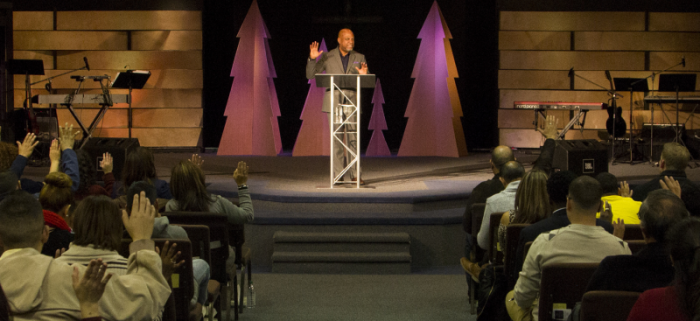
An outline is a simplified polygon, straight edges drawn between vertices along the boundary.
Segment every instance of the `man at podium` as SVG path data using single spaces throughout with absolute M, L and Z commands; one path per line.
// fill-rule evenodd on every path
M 326 53 L 322 51 L 318 52 L 319 42 L 313 42 L 310 46 L 310 53 L 307 61 L 306 72 L 306 76 L 309 80 L 314 78 L 315 74 L 325 72 L 331 74 L 368 74 L 368 69 L 364 55 L 354 51 L 354 33 L 349 29 L 341 29 L 338 35 L 338 47 Z M 342 89 L 344 96 L 338 91 L 335 91 L 334 103 L 336 104 L 334 114 L 339 117 L 338 122 L 350 115 L 350 110 L 341 106 L 341 105 L 350 103 L 345 101 L 345 96 L 349 97 L 353 104 L 357 104 L 355 89 Z M 346 155 L 342 144 L 335 144 L 335 149 L 330 153 L 333 158 L 334 176 L 343 170 L 350 160 L 350 155 Z M 328 114 L 329 124 L 333 124 L 331 118 L 331 101 L 330 88 L 327 88 L 324 97 L 322 111 Z M 357 152 L 357 138 L 355 134 L 345 134 L 344 141 L 354 152 Z M 352 180 L 356 182 L 357 176 L 354 165 L 348 172 Z M 346 125 L 348 130 L 355 131 L 354 125 Z M 353 115 L 349 122 L 356 122 L 356 117 Z M 317 61 L 315 60 L 320 56 L 322 57 Z

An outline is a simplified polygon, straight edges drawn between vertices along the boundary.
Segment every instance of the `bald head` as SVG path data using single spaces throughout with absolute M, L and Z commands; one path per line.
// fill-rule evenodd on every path
M 506 184 L 514 181 L 519 180 L 525 175 L 525 171 L 523 165 L 516 161 L 509 161 L 502 166 L 501 176 Z
M 515 159 L 511 148 L 507 146 L 502 145 L 497 147 L 492 151 L 491 162 L 493 169 L 494 173 L 497 174 L 501 172 L 503 165 L 510 161 L 514 161 Z
M 354 46 L 354 35 L 351 30 L 346 28 L 339 31 L 338 38 L 339 49 L 344 56 L 348 54 L 349 52 L 353 50 Z
M 660 170 L 674 170 L 681 171 L 685 170 L 691 157 L 690 153 L 686 147 L 678 143 L 666 143 L 663 148 L 660 159 L 661 159 L 660 166 Z

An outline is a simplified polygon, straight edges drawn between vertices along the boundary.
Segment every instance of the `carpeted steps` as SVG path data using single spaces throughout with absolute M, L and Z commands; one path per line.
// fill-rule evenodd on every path
M 410 236 L 406 233 L 401 232 L 395 233 L 322 233 L 277 231 L 274 235 L 274 250 L 272 256 L 272 272 L 277 273 L 342 273 L 365 274 L 402 274 L 411 272 Z

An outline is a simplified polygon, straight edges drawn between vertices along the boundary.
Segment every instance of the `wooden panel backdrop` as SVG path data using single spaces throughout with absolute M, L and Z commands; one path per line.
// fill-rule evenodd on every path
M 499 47 L 500 59 L 498 82 L 500 93 L 498 120 L 500 143 L 511 147 L 538 148 L 544 140 L 533 128 L 534 112 L 513 109 L 513 101 L 551 101 L 608 102 L 609 97 L 604 90 L 576 77 L 572 87 L 567 71 L 573 67 L 579 75 L 607 87 L 610 85 L 603 71 L 609 70 L 613 78 L 635 77 L 642 78 L 648 76 L 653 70 L 662 70 L 680 62 L 682 57 L 686 57 L 686 68 L 678 67 L 674 71 L 700 73 L 700 13 L 588 12 L 525 12 L 501 11 L 500 16 Z M 593 111 L 588 114 L 584 131 L 570 130 L 566 139 L 590 138 L 604 140 L 608 137 L 605 127 L 607 111 Z M 644 122 L 651 122 L 651 111 L 643 105 L 643 93 L 634 93 L 633 130 L 639 130 Z M 671 118 L 675 123 L 675 109 L 670 106 L 662 106 L 668 118 L 655 106 L 654 123 L 669 123 Z M 629 92 L 621 92 L 625 97 L 617 102 L 624 109 L 623 118 L 629 123 Z M 700 129 L 700 116 L 691 116 L 686 125 L 688 129 Z M 683 105 L 680 116 L 682 122 L 689 117 L 693 107 Z M 564 118 L 558 122 L 561 129 L 568 121 L 569 112 L 556 112 L 556 116 Z M 658 87 L 658 80 L 653 84 L 649 81 L 649 87 Z M 658 95 L 673 95 L 663 92 Z M 697 85 L 700 91 L 700 80 Z
M 126 69 L 150 70 L 152 74 L 144 89 L 133 91 L 133 122 L 132 137 L 138 137 L 142 146 L 157 147 L 195 147 L 200 140 L 202 121 L 202 90 L 203 86 L 201 12 L 197 11 L 73 11 L 45 12 L 15 11 L 14 16 L 14 54 L 16 59 L 43 59 L 46 72 L 45 76 L 31 76 L 32 82 L 73 69 L 84 66 L 83 57 L 88 57 L 91 71 L 84 70 L 54 79 L 52 83 L 55 94 L 68 94 L 78 85 L 69 75 L 110 75 L 113 80 L 117 73 Z M 99 137 L 128 137 L 127 104 L 116 104 L 107 114 L 95 133 Z M 24 76 L 15 76 L 15 108 L 20 108 L 24 93 Z M 80 106 L 79 114 L 81 121 L 89 123 L 97 112 L 98 106 Z M 84 93 L 100 93 L 99 84 L 92 81 L 84 81 Z M 65 108 L 59 106 L 58 117 L 60 122 L 74 123 L 73 119 Z M 33 87 L 33 94 L 47 94 L 43 83 Z M 126 94 L 127 90 L 112 90 L 113 94 Z

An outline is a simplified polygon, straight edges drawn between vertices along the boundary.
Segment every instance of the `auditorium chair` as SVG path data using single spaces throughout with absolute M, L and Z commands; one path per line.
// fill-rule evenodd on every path
M 580 302 L 591 277 L 598 267 L 599 263 L 551 263 L 543 266 L 540 286 L 539 309 L 539 320 L 543 321 L 556 320 L 553 316 L 555 304 L 563 308 L 572 310 L 577 302 Z M 558 318 L 564 311 L 556 311 Z
M 484 213 L 485 207 L 485 203 L 476 203 L 471 206 L 470 212 L 471 216 L 471 237 L 473 246 L 472 247 L 471 252 L 474 258 L 473 262 L 480 262 L 484 259 L 485 251 L 480 248 L 477 243 L 476 237 L 480 228 Z M 477 304 L 476 295 L 477 283 L 473 281 L 473 280 L 469 274 L 465 272 L 467 280 L 469 291 L 470 314 L 474 315 L 477 311 Z
M 623 238 L 623 240 L 627 241 L 628 240 L 643 240 L 644 238 L 643 234 L 642 233 L 641 226 L 638 224 L 625 224 L 625 232 Z
M 591 291 L 584 294 L 582 299 L 580 321 L 608 321 L 627 320 L 628 317 L 640 294 L 637 292 L 615 291 Z
M 500 246 L 498 243 L 498 231 L 500 223 L 501 217 L 505 213 L 501 212 L 499 213 L 491 213 L 490 217 L 489 228 L 489 247 L 487 251 L 488 253 L 489 261 L 495 266 L 499 266 L 503 265 L 503 253 L 499 250 Z
M 530 242 L 526 242 L 524 247 L 523 254 L 523 258 L 522 256 L 523 261 L 521 262 L 519 262 L 521 267 L 523 266 L 528 254 L 530 248 L 533 243 L 533 241 L 528 241 Z
M 252 282 L 252 271 L 251 267 L 252 265 L 251 254 L 252 252 L 249 247 L 244 245 L 245 241 L 244 224 L 229 224 L 229 237 L 236 254 L 235 264 L 237 269 L 240 269 L 240 279 L 241 291 L 238 305 L 239 313 L 243 313 L 243 300 L 249 287 Z M 246 275 L 248 281 L 246 285 Z
M 210 237 L 209 228 L 204 225 L 178 225 L 185 230 L 192 244 L 193 252 L 193 258 L 199 258 L 207 262 L 211 268 L 212 265 L 210 248 Z M 220 294 L 221 284 L 219 281 L 210 279 L 208 284 L 207 313 L 209 321 L 213 321 L 213 308 L 214 304 L 218 299 Z
M 229 236 L 229 225 L 227 217 L 225 214 L 207 212 L 165 212 L 171 224 L 198 225 L 204 225 L 209 228 L 210 236 L 210 244 L 211 262 L 210 267 L 211 275 L 211 279 L 218 281 L 221 285 L 218 307 L 219 315 L 223 315 L 226 320 L 230 319 L 231 307 L 231 301 L 233 301 L 234 319 L 238 321 L 238 286 L 235 268 L 232 272 L 227 270 L 226 262 L 229 256 L 229 245 L 232 245 Z
M 171 244 L 177 244 L 176 250 L 181 253 L 178 259 L 178 262 L 184 259 L 185 263 L 175 270 L 172 275 L 170 280 L 172 292 L 171 297 L 173 297 L 175 314 L 175 319 L 170 319 L 169 314 L 170 312 L 167 305 L 163 316 L 163 320 L 189 320 L 189 304 L 194 294 L 194 279 L 192 263 L 192 243 L 187 239 L 153 239 L 155 245 L 162 250 L 165 242 L 167 241 Z M 131 239 L 122 239 L 122 245 L 118 253 L 125 257 L 129 257 L 129 247 L 132 241 Z
M 520 231 L 531 224 L 518 224 L 512 223 L 507 226 L 506 230 L 504 254 L 504 271 L 507 279 L 508 289 L 512 289 L 517 281 L 518 275 L 516 272 L 517 267 L 515 258 L 520 234 Z

